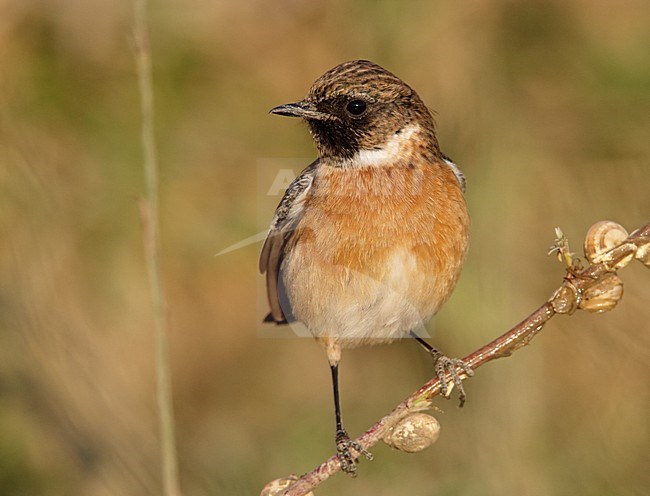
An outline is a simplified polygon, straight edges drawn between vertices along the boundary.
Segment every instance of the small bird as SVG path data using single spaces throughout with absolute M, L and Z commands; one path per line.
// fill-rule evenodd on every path
M 471 369 L 461 360 L 448 358 L 419 337 L 418 332 L 446 301 L 457 282 L 468 246 L 469 218 L 464 198 L 465 178 L 457 166 L 440 151 L 433 116 L 415 91 L 395 75 L 368 60 L 355 60 L 333 67 L 314 82 L 305 99 L 270 109 L 273 114 L 303 118 L 307 123 L 318 151 L 318 158 L 298 175 L 287 189 L 275 213 L 260 255 L 259 268 L 265 274 L 270 311 L 265 321 L 280 324 L 300 320 L 325 349 L 331 370 L 335 405 L 337 454 L 343 471 L 355 475 L 358 455 L 373 456 L 351 439 L 342 425 L 338 383 L 338 369 L 342 349 L 389 342 L 405 337 L 414 337 L 432 355 L 444 395 L 448 395 L 447 373 L 458 388 L 462 407 L 465 395 L 457 369 L 472 375 Z

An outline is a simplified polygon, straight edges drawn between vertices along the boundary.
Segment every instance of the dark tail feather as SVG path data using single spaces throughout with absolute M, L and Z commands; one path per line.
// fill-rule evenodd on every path
M 273 317 L 271 313 L 268 313 L 263 320 L 264 323 L 274 323 L 278 325 L 281 325 L 286 324 L 289 322 L 285 319 L 287 318 L 281 320 L 277 320 Z

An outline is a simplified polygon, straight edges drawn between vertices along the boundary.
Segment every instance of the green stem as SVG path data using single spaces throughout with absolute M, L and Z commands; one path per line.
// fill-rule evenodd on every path
M 161 278 L 158 193 L 158 172 L 156 148 L 154 136 L 154 119 L 151 56 L 147 23 L 147 0 L 134 0 L 135 16 L 135 27 L 134 31 L 139 89 L 141 100 L 143 163 L 145 179 L 146 196 L 141 205 L 141 212 L 143 220 L 145 255 L 152 301 L 156 343 L 156 363 L 157 397 L 162 458 L 163 487 L 165 496 L 180 496 L 180 488 L 178 478 L 178 467 L 175 443 L 173 406 L 169 359 L 169 349 L 167 333 L 166 304 L 165 294 Z

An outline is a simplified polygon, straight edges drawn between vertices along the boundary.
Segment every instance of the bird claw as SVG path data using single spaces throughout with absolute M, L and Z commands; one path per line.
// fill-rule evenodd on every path
M 433 350 L 432 355 L 434 362 L 434 367 L 436 375 L 440 381 L 441 385 L 441 392 L 443 396 L 448 397 L 449 385 L 446 377 L 449 373 L 452 378 L 453 385 L 458 388 L 459 394 L 459 407 L 463 407 L 466 399 L 466 394 L 458 371 L 459 369 L 470 378 L 474 373 L 470 366 L 462 360 L 457 358 L 449 358 L 437 350 Z
M 357 441 L 351 440 L 346 431 L 342 429 L 337 431 L 336 436 L 336 440 L 337 456 L 339 460 L 342 471 L 356 478 L 356 468 L 358 457 L 353 455 L 353 450 L 364 456 L 369 460 L 373 460 L 373 455 L 359 444 Z

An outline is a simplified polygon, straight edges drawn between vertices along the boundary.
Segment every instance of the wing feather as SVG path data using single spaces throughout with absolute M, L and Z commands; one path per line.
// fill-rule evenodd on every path
M 449 166 L 452 170 L 457 179 L 463 193 L 465 192 L 466 186 L 466 180 L 464 175 L 457 165 L 447 156 L 443 154 L 442 157 L 447 166 Z
M 290 310 L 283 288 L 280 272 L 285 253 L 285 247 L 302 215 L 305 203 L 310 194 L 313 180 L 320 162 L 316 160 L 301 172 L 288 187 L 280 203 L 277 208 L 260 255 L 259 268 L 262 274 L 266 273 L 267 294 L 271 312 L 264 321 L 273 321 L 277 323 L 285 323 L 290 315 Z

